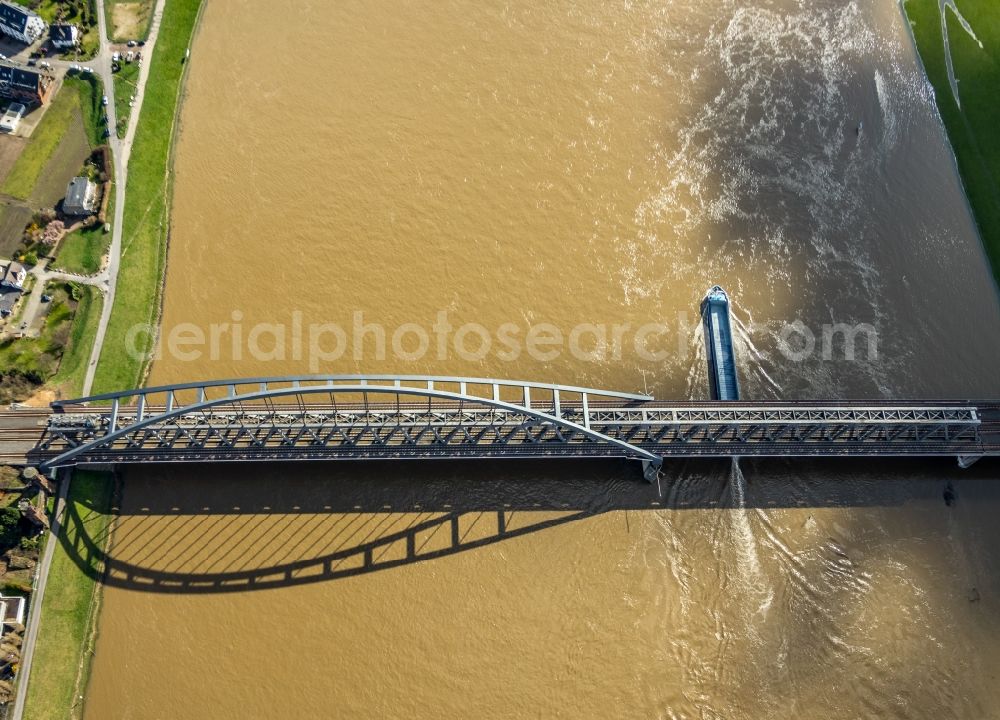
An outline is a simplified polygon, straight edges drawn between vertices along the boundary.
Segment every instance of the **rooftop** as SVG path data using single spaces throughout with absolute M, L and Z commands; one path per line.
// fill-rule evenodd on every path
M 38 17 L 37 14 L 22 6 L 7 0 L 0 0 L 0 23 L 1 23 L 19 32 L 23 32 L 30 17 Z
M 14 86 L 32 90 L 37 90 L 39 83 L 39 78 L 46 74 L 41 70 L 21 66 L 9 60 L 0 60 L 0 84 L 7 83 Z
M 58 42 L 66 42 L 70 43 L 75 42 L 75 37 L 78 33 L 76 26 L 69 24 L 52 24 L 49 29 L 49 36 L 54 40 Z
M 79 214 L 82 212 L 90 212 L 93 198 L 93 184 L 85 177 L 74 177 L 68 185 L 63 205 L 64 212 L 71 214 Z

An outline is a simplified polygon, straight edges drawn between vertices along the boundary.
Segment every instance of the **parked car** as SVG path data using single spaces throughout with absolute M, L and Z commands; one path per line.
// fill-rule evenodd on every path
M 119 62 L 120 58 L 120 53 L 118 52 L 114 52 L 112 56 L 112 62 Z
M 34 59 L 29 59 L 27 62 L 27 66 L 32 67 L 36 65 L 37 61 Z
M 103 95 L 102 98 L 102 104 L 103 106 L 107 106 L 109 101 L 107 95 Z
M 83 66 L 82 71 L 86 73 L 91 73 L 93 72 L 92 68 L 87 66 Z
M 52 300 L 51 296 L 47 294 L 43 294 L 41 297 L 41 301 L 47 303 L 51 301 Z
M 137 45 L 137 42 L 134 40 L 130 40 L 127 42 L 127 46 L 129 47 L 133 47 Z

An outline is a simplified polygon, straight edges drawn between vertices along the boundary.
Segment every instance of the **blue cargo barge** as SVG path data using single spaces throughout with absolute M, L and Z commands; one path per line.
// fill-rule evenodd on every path
M 728 296 L 721 286 L 716 285 L 709 290 L 701 305 L 707 351 L 709 375 L 712 399 L 718 401 L 739 401 L 739 391 L 730 315 L 730 304 Z

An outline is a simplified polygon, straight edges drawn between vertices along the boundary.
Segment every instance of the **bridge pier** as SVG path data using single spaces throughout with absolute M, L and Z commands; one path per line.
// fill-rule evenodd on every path
M 971 454 L 969 455 L 958 455 L 957 458 L 958 464 L 961 469 L 967 469 L 970 467 L 983 457 L 981 454 Z

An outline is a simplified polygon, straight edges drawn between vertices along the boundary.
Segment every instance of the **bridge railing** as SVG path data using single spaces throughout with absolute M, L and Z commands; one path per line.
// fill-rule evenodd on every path
M 109 402 L 110 407 L 99 428 L 93 427 L 83 438 L 69 439 L 69 433 L 61 431 L 66 447 L 58 456 L 43 463 L 43 468 L 58 467 L 101 447 L 109 447 L 124 439 L 134 443 L 131 437 L 141 431 L 197 416 L 208 418 L 222 408 L 234 408 L 241 414 L 262 410 L 271 417 L 270 426 L 276 429 L 275 416 L 296 408 L 294 404 L 279 404 L 274 401 L 292 399 L 303 409 L 309 401 L 325 400 L 335 415 L 346 398 L 345 411 L 356 412 L 358 398 L 365 415 L 371 411 L 370 396 L 390 397 L 390 403 L 377 404 L 402 410 L 402 397 L 426 400 L 428 413 L 438 402 L 463 407 L 467 404 L 489 408 L 519 417 L 521 426 L 531 423 L 562 429 L 593 442 L 613 446 L 626 457 L 638 459 L 655 469 L 661 464 L 662 458 L 645 449 L 594 429 L 589 422 L 591 399 L 627 406 L 651 400 L 650 396 L 546 383 L 440 376 L 338 375 L 283 378 L 260 378 L 192 383 L 103 394 L 55 404 L 57 411 L 90 403 Z M 60 434 L 60 422 L 53 423 L 53 435 Z M 364 424 L 385 426 L 384 420 Z M 582 417 L 581 424 L 567 414 Z M 186 430 L 180 431 L 190 440 Z
M 84 462 L 201 461 L 334 458 L 614 456 L 642 460 L 649 478 L 666 456 L 949 455 L 972 458 L 992 450 L 997 432 L 987 429 L 985 443 L 979 435 L 983 420 L 976 405 L 956 403 L 722 403 L 679 402 L 664 406 L 646 395 L 544 383 L 443 376 L 335 375 L 224 380 L 145 388 L 59 402 L 35 454 L 44 469 Z

